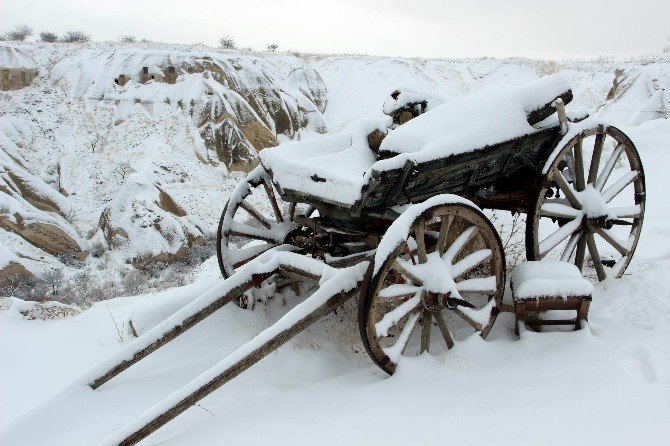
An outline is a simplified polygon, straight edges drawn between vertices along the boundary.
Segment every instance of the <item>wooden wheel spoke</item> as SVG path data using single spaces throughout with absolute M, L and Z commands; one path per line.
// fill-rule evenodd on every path
M 441 223 L 438 240 L 438 247 L 439 255 L 441 256 L 445 253 L 447 240 L 450 227 L 453 220 L 453 215 L 446 216 L 441 216 Z
M 552 202 L 550 203 L 543 203 L 541 207 L 541 216 L 546 217 L 572 219 L 576 217 L 581 215 L 580 211 L 570 206 L 560 203 Z
M 418 286 L 422 286 L 424 283 L 407 269 L 412 267 L 408 263 L 408 262 L 401 259 L 396 259 L 393 264 L 392 268 L 398 272 L 407 279 L 411 281 L 414 285 Z
M 241 200 L 240 207 L 243 209 L 256 220 L 267 229 L 271 228 L 272 224 L 269 220 L 262 215 L 258 210 L 245 200 Z
M 482 331 L 483 327 L 480 323 L 476 321 L 462 311 L 457 307 L 453 309 L 452 310 L 452 311 L 477 331 Z
M 407 322 L 403 328 L 395 344 L 391 347 L 382 349 L 387 356 L 392 362 L 397 363 L 404 349 L 408 342 L 415 327 L 420 314 L 417 312 L 409 318 Z
M 588 234 L 586 238 L 589 251 L 597 273 L 598 279 L 601 281 L 606 278 L 606 274 L 594 239 L 593 234 Z
M 580 271 L 582 271 L 586 248 L 586 234 L 583 232 L 579 232 L 579 238 L 577 244 L 575 259 L 575 264 Z
M 551 178 L 558 186 L 570 203 L 575 209 L 581 210 L 582 206 L 576 196 L 573 189 L 565 179 L 560 171 L 554 168 Z
M 581 236 L 581 230 L 580 232 L 576 232 L 571 235 L 569 240 L 561 256 L 560 260 L 564 262 L 568 262 Z
M 270 180 L 264 177 L 263 186 L 273 208 L 277 222 L 280 223 L 284 221 L 284 218 L 279 207 L 276 197 L 270 184 Z
M 421 339 L 420 354 L 429 351 L 430 338 L 431 330 L 431 312 L 425 308 L 422 312 L 422 326 Z
M 416 293 L 412 298 L 404 302 L 385 314 L 381 320 L 375 324 L 375 329 L 377 336 L 388 336 L 388 330 L 399 322 L 404 317 L 411 312 L 417 309 L 421 303 L 421 293 Z
M 274 239 L 272 232 L 268 230 L 251 227 L 250 226 L 233 221 L 231 225 L 230 234 L 231 235 L 257 240 L 262 240 L 271 243 L 277 243 L 281 242 Z
M 417 246 L 417 255 L 420 263 L 426 263 L 427 259 L 425 239 L 425 221 L 422 219 L 420 219 L 417 224 L 415 230 L 415 239 Z
M 609 202 L 621 192 L 621 191 L 638 178 L 639 174 L 637 171 L 630 171 L 622 176 L 622 177 L 604 191 L 602 192 L 602 196 L 605 201 Z
M 439 312 L 434 312 L 434 316 L 443 338 L 446 344 L 448 349 L 451 349 L 455 345 L 453 337 L 450 332 L 442 314 Z
M 383 289 L 379 292 L 379 296 L 385 299 L 396 299 L 414 295 L 422 289 L 414 285 L 406 284 L 391 284 L 391 285 Z
M 581 227 L 581 218 L 575 218 L 557 229 L 557 230 L 539 243 L 539 251 L 540 257 L 542 257 L 571 235 Z
M 605 133 L 598 133 L 595 139 L 595 143 L 590 165 L 588 179 L 588 183 L 592 185 L 595 181 L 597 176 L 605 138 Z
M 583 152 L 582 147 L 582 139 L 579 139 L 573 148 L 575 165 L 575 177 L 576 187 L 577 191 L 583 191 L 585 187 L 584 174 Z
M 244 248 L 228 248 L 226 252 L 229 260 L 233 265 L 234 268 L 238 268 L 259 255 L 277 245 L 268 243 L 267 243 L 266 244 L 258 245 L 253 246 Z
M 490 276 L 488 277 L 484 277 L 467 279 L 456 283 L 457 290 L 461 293 L 470 293 L 493 294 L 497 292 L 497 280 L 496 276 Z
M 629 251 L 627 247 L 627 243 L 620 240 L 615 234 L 608 230 L 601 228 L 597 228 L 596 231 L 604 240 L 617 250 L 620 254 L 624 256 L 628 255 Z
M 611 212 L 618 218 L 639 218 L 642 214 L 642 210 L 640 205 L 633 205 L 635 206 L 617 207 L 610 208 L 610 212 Z
M 477 234 L 478 230 L 477 226 L 471 226 L 461 233 L 447 250 L 443 256 L 444 259 L 452 262 L 471 239 Z
M 295 202 L 291 202 L 289 205 L 289 218 L 291 222 L 295 222 L 295 214 L 297 205 Z
M 614 150 L 612 154 L 605 165 L 603 169 L 598 176 L 595 185 L 595 189 L 600 192 L 603 188 L 609 178 L 616 163 L 623 152 L 625 147 L 623 144 L 619 143 Z
M 467 272 L 471 270 L 492 257 L 493 253 L 491 249 L 482 249 L 469 254 L 459 261 L 453 265 L 451 270 L 454 281 Z

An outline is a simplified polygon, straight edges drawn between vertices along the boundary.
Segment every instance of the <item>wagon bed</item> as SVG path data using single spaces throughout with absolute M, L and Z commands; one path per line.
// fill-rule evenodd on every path
M 536 177 L 562 135 L 558 119 L 541 127 L 536 125 L 555 112 L 554 102 L 557 98 L 569 103 L 573 96 L 566 82 L 561 77 L 548 77 L 522 86 L 482 92 L 472 97 L 447 103 L 389 132 L 376 154 L 368 145 L 367 135 L 374 129 L 384 128 L 385 123 L 365 122 L 352 131 L 317 142 L 295 142 L 264 150 L 260 155 L 263 166 L 269 172 L 283 199 L 290 202 L 305 202 L 315 205 L 321 214 L 347 219 L 363 216 L 392 218 L 398 215 L 388 209 L 404 204 L 419 202 L 437 194 L 451 193 L 496 203 L 493 207 L 516 208 L 523 204 L 511 191 L 520 189 L 519 180 L 525 177 Z

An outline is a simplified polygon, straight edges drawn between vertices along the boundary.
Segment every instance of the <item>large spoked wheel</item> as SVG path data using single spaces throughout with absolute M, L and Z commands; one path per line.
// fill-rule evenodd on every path
M 412 356 L 428 351 L 435 353 L 449 349 L 457 342 L 477 331 L 484 339 L 491 329 L 500 309 L 505 281 L 505 263 L 502 246 L 497 232 L 490 222 L 479 210 L 464 204 L 446 204 L 429 208 L 413 221 L 398 247 L 384 259 L 374 259 L 381 267 L 376 267 L 364 290 L 360 305 L 359 324 L 362 338 L 368 352 L 376 364 L 390 374 L 394 372 L 401 356 Z M 384 237 L 397 237 L 396 220 Z
M 645 188 L 643 168 L 639 155 L 632 141 L 617 128 L 600 126 L 583 132 L 572 139 L 559 152 L 541 181 L 536 200 L 527 221 L 526 242 L 528 260 L 550 259 L 574 262 L 585 276 L 596 276 L 601 281 L 608 277 L 621 277 L 631 260 L 639 239 L 645 210 Z
M 289 235 L 299 227 L 293 222 L 299 213 L 294 203 L 286 203 L 281 200 L 270 179 L 263 167 L 259 165 L 242 181 L 238 184 L 225 207 L 219 222 L 217 234 L 217 256 L 219 267 L 224 278 L 230 277 L 236 269 L 273 247 L 286 243 L 289 239 Z

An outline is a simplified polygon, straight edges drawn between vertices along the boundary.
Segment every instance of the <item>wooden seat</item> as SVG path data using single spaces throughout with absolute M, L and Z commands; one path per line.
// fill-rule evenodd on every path
M 513 294 L 514 309 L 516 318 L 515 329 L 518 335 L 521 328 L 527 325 L 533 326 L 552 325 L 574 325 L 576 330 L 581 329 L 581 322 L 587 320 L 590 303 L 592 299 L 593 286 L 588 280 L 584 279 L 576 266 L 570 263 L 557 261 L 533 261 L 523 263 L 516 267 L 512 274 L 511 286 Z M 542 313 L 550 310 L 571 310 L 576 311 L 576 317 L 569 319 L 528 319 L 528 312 Z

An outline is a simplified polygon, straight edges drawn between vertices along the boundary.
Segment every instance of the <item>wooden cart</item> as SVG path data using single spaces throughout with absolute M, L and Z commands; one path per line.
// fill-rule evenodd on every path
M 538 108 L 526 111 L 528 130 L 520 136 L 447 156 L 420 160 L 407 156 L 393 168 L 394 158 L 407 154 L 384 153 L 381 132 L 372 132 L 368 137 L 369 149 L 376 152 L 377 162 L 367 169 L 356 200 L 349 200 L 328 190 L 329 181 L 335 189 L 338 180 L 312 174 L 308 182 L 282 182 L 284 176 L 300 170 L 307 152 L 299 149 L 307 143 L 262 158 L 262 164 L 240 184 L 220 218 L 217 245 L 219 265 L 224 278 L 261 252 L 279 245 L 291 245 L 297 252 L 321 259 L 331 266 L 344 266 L 371 259 L 371 273 L 364 284 L 360 304 L 360 331 L 368 352 L 377 364 L 391 374 L 399 356 L 385 353 L 400 341 L 408 344 L 415 326 L 421 327 L 418 353 L 430 349 L 431 325 L 436 326 L 448 349 L 454 344 L 452 324 L 463 323 L 486 337 L 500 309 L 505 282 L 505 258 L 499 234 L 481 209 L 496 209 L 526 214 L 526 251 L 528 260 L 555 259 L 574 262 L 583 273 L 603 280 L 608 276 L 620 277 L 628 266 L 639 238 L 644 214 L 645 190 L 643 168 L 634 144 L 620 129 L 590 119 L 569 123 L 563 106 L 572 100 L 571 89 L 554 89 L 537 100 Z M 460 292 L 445 297 L 426 288 L 416 266 L 436 252 L 443 256 L 456 242 L 463 245 L 449 259 Z M 389 228 L 409 204 L 417 204 L 444 194 L 456 195 L 470 202 L 446 202 L 427 208 L 408 226 L 403 244 L 380 257 L 377 249 Z M 428 117 L 426 101 L 408 101 L 392 109 L 393 127 L 389 135 Z M 487 289 L 467 286 L 485 278 L 495 278 Z M 291 275 L 276 278 L 281 286 L 292 283 Z M 323 162 L 336 162 L 329 147 Z M 251 294 L 240 304 L 253 306 Z M 288 168 L 282 164 L 296 152 Z M 486 131 L 488 122 L 481 122 L 481 131 Z M 473 108 L 465 101 L 463 109 Z M 268 216 L 262 209 L 272 210 Z
M 392 130 L 385 136 L 384 129 L 353 135 L 337 135 L 310 142 L 291 143 L 261 152 L 262 164 L 237 185 L 223 212 L 218 228 L 217 255 L 224 280 L 83 376 L 79 382 L 97 390 L 131 366 L 162 347 L 231 301 L 252 308 L 260 289 L 291 286 L 297 294 L 311 286 L 318 288 L 275 324 L 106 439 L 104 445 L 134 445 L 338 307 L 358 295 L 360 336 L 372 360 L 387 373 L 394 373 L 401 356 L 446 351 L 475 331 L 486 338 L 498 314 L 506 309 L 502 303 L 506 273 L 505 256 L 498 232 L 482 209 L 497 209 L 527 213 L 526 245 L 528 258 L 572 260 L 586 275 L 594 271 L 598 279 L 621 276 L 630 261 L 640 235 L 644 212 L 645 192 L 643 168 L 633 142 L 617 128 L 592 119 L 569 125 L 563 105 L 573 98 L 568 88 L 536 94 L 532 85 L 507 96 L 512 99 L 520 92 L 522 108 L 507 107 L 504 94 L 494 103 L 452 102 L 431 110 L 431 104 L 423 100 L 404 100 L 401 93 L 393 93 Z M 482 121 L 473 127 L 487 144 L 438 156 L 432 152 L 388 153 L 389 136 L 408 134 L 434 119 L 449 110 L 463 122 Z M 491 140 L 490 128 L 497 128 L 501 134 L 521 133 L 498 141 Z M 449 128 L 445 122 L 445 133 L 463 135 L 469 128 Z M 520 118 L 525 121 L 513 131 L 506 127 Z M 503 116 L 488 113 L 493 106 L 504 109 Z M 346 163 L 354 158 L 366 166 Z M 415 133 L 417 146 L 423 135 Z M 316 159 L 313 150 L 323 150 Z

